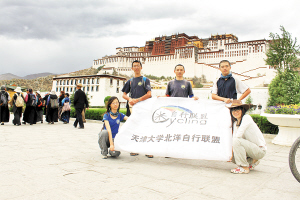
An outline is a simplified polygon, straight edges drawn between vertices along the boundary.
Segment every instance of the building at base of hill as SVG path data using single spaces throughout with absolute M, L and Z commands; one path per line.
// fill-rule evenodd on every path
M 189 36 L 184 33 L 167 36 L 156 37 L 153 41 L 146 41 L 145 47 L 117 47 L 115 55 L 107 56 L 97 59 L 93 61 L 93 68 L 104 66 L 98 74 L 106 73 L 132 76 L 131 63 L 135 60 L 140 60 L 143 65 L 142 73 L 159 77 L 164 76 L 174 76 L 174 66 L 180 63 L 184 65 L 186 69 L 185 77 L 191 78 L 195 76 L 200 78 L 204 75 L 207 81 L 213 81 L 220 77 L 219 64 L 220 60 L 230 60 L 232 67 L 232 73 L 241 80 L 251 87 L 262 86 L 269 84 L 276 74 L 276 70 L 271 66 L 266 65 L 264 59 L 266 59 L 265 53 L 268 48 L 269 41 L 265 39 L 239 42 L 237 37 L 233 34 L 213 35 L 209 38 L 201 39 L 196 36 Z
M 70 95 L 76 91 L 76 85 L 81 82 L 83 86 L 82 89 L 88 96 L 89 100 L 91 106 L 104 106 L 104 98 L 107 96 L 114 96 L 118 97 L 121 103 L 121 107 L 125 107 L 126 101 L 122 97 L 122 89 L 126 82 L 126 78 L 119 76 L 115 76 L 107 74 L 102 74 L 98 75 L 74 76 L 65 75 L 54 77 L 53 80 L 52 90 L 54 90 L 58 95 L 62 91 L 70 94 Z

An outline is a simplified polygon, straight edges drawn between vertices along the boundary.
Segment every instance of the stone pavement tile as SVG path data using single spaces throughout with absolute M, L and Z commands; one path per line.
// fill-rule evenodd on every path
M 183 185 L 185 184 L 177 183 L 172 181 L 166 180 L 160 179 L 162 180 L 157 180 L 143 184 L 142 187 L 143 187 L 156 192 L 167 195 L 169 197 L 177 196 L 180 194 L 184 193 L 193 189 L 193 186 Z
M 250 191 L 247 196 L 245 196 L 242 198 L 239 199 L 246 200 L 259 200 L 263 199 L 282 200 L 299 200 L 299 192 L 295 193 L 289 193 L 284 191 L 276 190 L 278 189 L 274 187 L 273 189 L 265 188 L 261 188 L 261 190 L 257 191 Z
M 10 200 L 82 200 L 82 198 L 78 197 L 75 196 L 70 193 L 68 193 L 60 189 L 49 189 L 49 190 L 42 192 L 34 193 L 25 195 L 21 197 L 14 198 L 10 198 Z
M 109 175 L 107 172 L 99 172 L 92 170 L 81 170 L 83 171 L 78 171 L 74 172 L 66 173 L 63 175 L 65 179 L 71 181 L 69 182 L 78 183 L 82 183 L 93 184 L 93 182 L 107 182 Z
M 213 199 L 218 200 L 224 200 L 223 198 L 211 196 L 212 195 L 206 195 L 202 194 L 199 190 L 190 190 L 192 191 L 187 191 L 187 192 L 174 197 L 170 198 L 170 200 L 188 200 L 186 199 L 193 200 L 215 200 Z
M 14 183 L 16 184 L 10 185 L 1 186 L 0 199 L 3 200 L 10 200 L 16 198 L 21 200 L 22 198 L 23 200 L 23 196 L 25 196 L 31 192 L 28 188 L 24 187 L 24 185 Z M 2 183 L 2 180 L 1 181 Z
M 280 191 L 288 193 L 298 193 L 298 195 L 299 195 L 300 189 L 300 185 L 298 181 L 295 180 L 297 179 L 289 179 L 289 180 L 276 177 L 273 177 L 270 181 L 266 182 L 263 186 L 265 186 L 262 188 L 277 189 L 275 190 Z
M 94 198 L 94 200 L 114 200 L 121 199 L 128 200 L 126 199 L 135 200 L 162 200 L 169 199 L 169 196 L 165 194 L 151 189 L 145 188 L 142 186 L 134 186 L 136 187 L 125 188 L 127 189 L 122 189 L 114 188 L 114 190 L 108 194 L 107 193 L 103 195 L 104 194 L 99 193 L 99 198 Z
M 231 174 L 230 172 L 231 177 L 226 177 L 228 178 L 221 177 L 214 182 L 211 183 L 207 185 L 203 188 L 199 189 L 201 193 L 205 195 L 223 199 L 238 199 L 242 197 L 248 193 L 250 191 L 255 190 L 260 180 L 259 178 L 250 174 Z
M 67 162 L 58 165 L 59 168 L 69 172 L 76 171 L 80 169 L 86 168 L 90 167 L 90 165 L 79 161 L 73 161 L 69 162 L 65 161 Z

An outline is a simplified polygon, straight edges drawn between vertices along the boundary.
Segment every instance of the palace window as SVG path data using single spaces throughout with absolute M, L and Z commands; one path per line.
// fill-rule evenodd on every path
M 73 85 L 73 78 L 70 82 L 70 85 Z
M 117 86 L 119 86 L 119 80 L 117 80 Z
M 83 86 L 82 91 L 85 91 L 85 87 L 84 88 Z
M 87 79 L 87 84 L 90 84 L 90 79 Z
M 73 88 L 71 86 L 70 91 L 71 92 L 72 92 Z
M 62 85 L 62 80 L 60 80 L 60 85 Z
M 95 91 L 94 90 L 94 86 L 91 87 L 91 92 Z
M 89 86 L 87 86 L 87 93 L 89 90 Z
M 96 86 L 96 90 L 98 93 L 99 89 L 99 86 Z
M 99 84 L 99 78 L 97 78 L 97 84 Z
M 82 84 L 85 84 L 85 79 L 83 79 Z
M 66 92 L 68 92 L 68 86 L 66 89 Z
M 69 80 L 67 80 L 67 85 L 69 85 Z
M 94 78 L 92 78 L 92 84 L 94 84 Z
M 116 88 L 116 93 L 119 93 L 119 87 Z
M 113 78 L 110 78 L 110 84 L 112 87 L 113 83 Z

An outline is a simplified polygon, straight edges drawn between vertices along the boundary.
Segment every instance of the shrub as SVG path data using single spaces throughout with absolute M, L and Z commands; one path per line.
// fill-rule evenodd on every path
M 103 118 L 103 116 L 106 111 L 106 109 L 104 108 L 93 108 L 95 109 L 90 109 L 86 110 L 85 117 L 86 119 L 97 120 L 102 120 Z M 76 112 L 74 108 L 71 108 L 71 111 L 70 116 L 74 118 L 75 118 L 75 116 Z M 126 109 L 120 109 L 120 113 L 126 114 Z
M 290 104 L 296 104 L 300 102 L 300 94 L 299 90 L 300 84 L 300 78 L 299 76 L 296 72 L 286 71 L 285 72 L 279 73 L 272 81 L 269 86 L 269 95 L 268 106 L 275 106 L 281 104 L 289 105 Z
M 279 128 L 278 130 L 278 126 L 273 124 L 268 121 L 266 117 L 262 116 L 261 116 L 258 114 L 252 114 L 251 116 L 254 121 L 258 126 L 260 129 L 262 133 L 277 134 L 278 134 Z

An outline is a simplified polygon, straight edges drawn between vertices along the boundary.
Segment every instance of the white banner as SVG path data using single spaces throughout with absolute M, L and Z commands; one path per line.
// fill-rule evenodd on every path
M 131 152 L 166 157 L 194 159 L 219 160 L 228 161 L 232 154 L 232 145 L 231 122 L 229 109 L 225 107 L 225 103 L 219 101 L 209 100 L 197 100 L 185 98 L 164 97 L 156 98 L 154 97 L 142 102 L 137 103 L 133 108 L 133 112 L 125 124 L 121 126 L 119 132 L 116 136 L 115 141 L 115 146 L 117 150 L 122 150 Z

